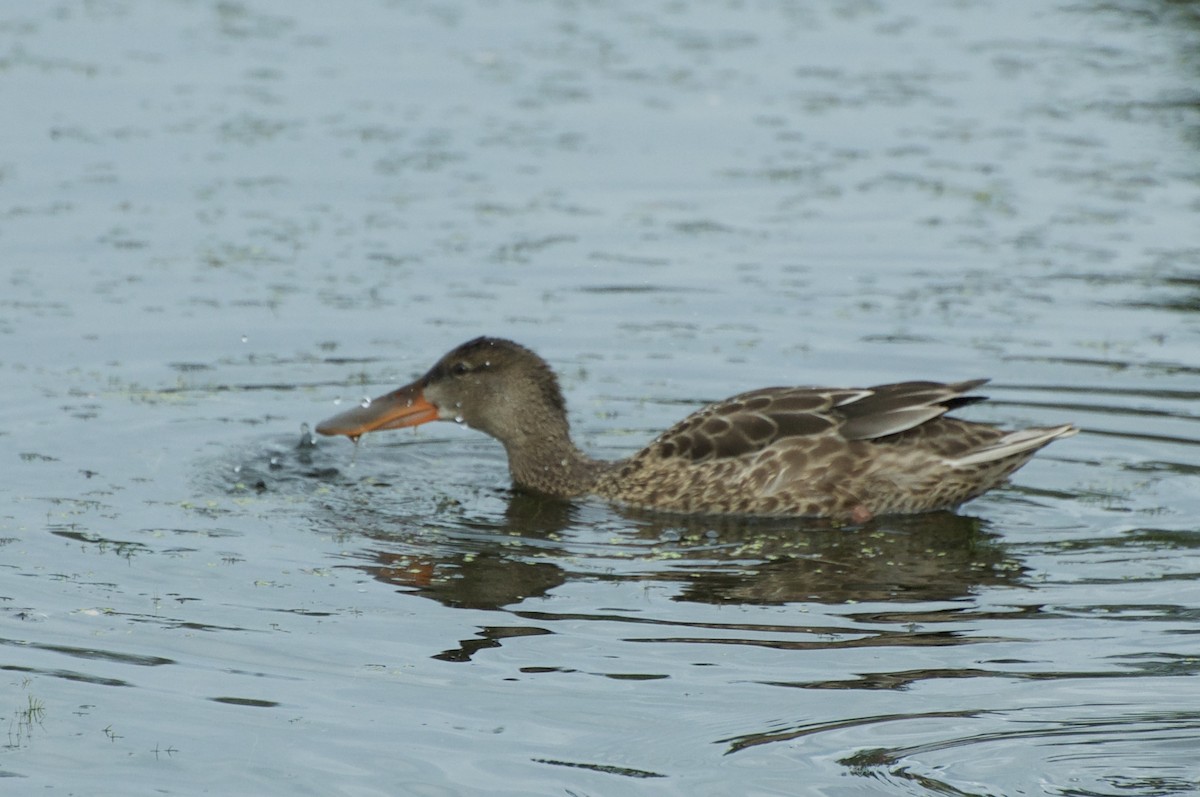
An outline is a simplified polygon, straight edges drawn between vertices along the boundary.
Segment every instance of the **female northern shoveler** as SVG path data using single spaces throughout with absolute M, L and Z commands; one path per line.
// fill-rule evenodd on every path
M 826 517 L 863 522 L 878 514 L 904 514 L 953 508 L 995 487 L 1052 440 L 1078 432 L 1072 424 L 1007 431 L 988 425 L 945 417 L 946 412 L 984 398 L 965 394 L 988 381 L 981 379 L 948 384 L 920 381 L 851 389 L 790 387 L 762 388 L 704 407 L 675 425 L 633 456 L 614 462 L 594 460 L 581 452 L 571 440 L 563 396 L 552 368 L 534 352 L 509 340 L 481 337 L 454 348 L 417 381 L 320 423 L 316 432 L 355 438 L 367 432 L 413 426 L 436 420 L 452 420 L 486 432 L 504 444 L 516 486 L 563 498 L 594 495 L 634 507 L 688 513 Z

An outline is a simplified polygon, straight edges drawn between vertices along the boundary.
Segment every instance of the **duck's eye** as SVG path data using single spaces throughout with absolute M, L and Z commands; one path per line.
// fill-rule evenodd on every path
M 455 376 L 461 376 L 466 374 L 470 370 L 468 366 L 465 362 L 457 362 L 450 367 L 451 374 Z

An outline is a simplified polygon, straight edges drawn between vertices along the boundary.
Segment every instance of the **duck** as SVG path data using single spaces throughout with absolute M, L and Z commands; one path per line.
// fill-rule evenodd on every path
M 989 424 L 948 417 L 947 413 L 986 398 L 971 393 L 988 379 L 953 382 L 909 381 L 863 388 L 769 387 L 744 392 L 698 409 L 627 458 L 609 462 L 588 456 L 573 442 L 564 397 L 553 368 L 534 351 L 510 340 L 483 336 L 454 347 L 416 381 L 319 422 L 314 431 L 325 436 L 345 435 L 355 441 L 363 434 L 446 420 L 470 427 L 497 439 L 506 451 L 512 483 L 521 490 L 567 500 L 593 496 L 634 509 L 700 515 L 824 518 L 862 524 L 879 515 L 904 515 L 952 509 L 1000 485 L 1050 442 L 1079 432 L 1073 424 L 1005 430 Z

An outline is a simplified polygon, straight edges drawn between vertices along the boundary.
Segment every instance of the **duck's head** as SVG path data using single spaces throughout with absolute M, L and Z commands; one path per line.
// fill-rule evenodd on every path
M 545 361 L 529 349 L 506 339 L 480 337 L 460 345 L 442 357 L 424 376 L 405 386 L 321 422 L 315 430 L 322 435 L 345 435 L 354 439 L 369 432 L 415 426 L 437 420 L 449 420 L 474 427 L 508 444 L 521 442 L 526 436 L 566 431 L 565 405 L 555 375 Z

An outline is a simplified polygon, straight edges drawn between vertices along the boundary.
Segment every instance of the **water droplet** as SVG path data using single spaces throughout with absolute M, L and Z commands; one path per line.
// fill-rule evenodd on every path
M 233 467 L 233 472 L 236 474 L 240 474 L 242 469 L 242 466 L 238 465 Z
M 464 422 L 464 418 L 461 414 L 454 416 L 454 421 L 459 424 L 463 424 Z
M 340 397 L 336 398 L 335 397 L 334 404 L 336 406 L 340 406 L 341 402 L 342 404 L 342 400 Z
M 241 343 L 245 344 L 246 343 L 248 342 L 248 336 L 246 335 L 241 335 L 240 339 Z
M 370 407 L 372 401 L 370 397 L 364 397 L 359 401 L 359 406 L 364 409 Z

